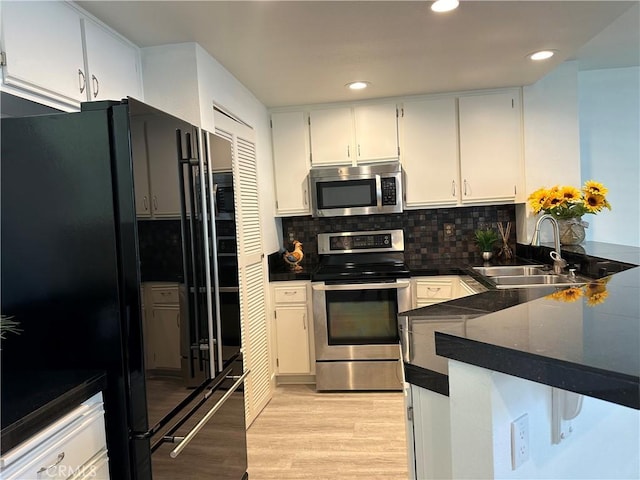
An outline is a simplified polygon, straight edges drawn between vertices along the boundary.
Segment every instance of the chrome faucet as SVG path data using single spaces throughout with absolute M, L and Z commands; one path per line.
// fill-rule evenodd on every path
M 554 240 L 554 252 L 551 252 L 551 257 L 553 260 L 553 268 L 555 274 L 561 274 L 567 265 L 567 263 L 561 256 L 559 229 L 557 220 L 549 214 L 544 214 L 537 220 L 532 238 L 531 245 L 536 246 L 540 246 L 540 226 L 544 220 L 549 220 L 552 225 Z

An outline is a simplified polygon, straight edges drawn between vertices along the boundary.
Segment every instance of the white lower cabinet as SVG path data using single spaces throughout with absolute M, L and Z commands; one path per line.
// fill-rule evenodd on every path
M 45 479 L 84 479 L 109 480 L 108 461 L 102 393 L 98 393 L 72 411 L 11 450 L 2 454 L 0 477 L 4 480 Z
M 143 316 L 145 321 L 145 341 L 146 369 L 169 371 L 179 371 L 181 367 L 180 344 L 181 333 L 180 328 L 179 284 L 175 283 L 155 282 L 144 282 L 144 293 L 146 297 L 143 301 L 145 311 Z
M 430 276 L 416 277 L 412 279 L 413 289 L 414 308 L 418 308 L 462 297 L 477 293 L 461 280 L 459 276 L 454 275 L 452 276 Z
M 452 478 L 451 452 L 450 413 L 449 397 L 415 385 L 405 384 L 405 401 L 407 409 L 407 440 L 409 471 L 409 475 L 412 480 L 443 480 Z
M 313 344 L 313 326 L 311 309 L 309 302 L 311 298 L 309 281 L 293 282 L 271 282 L 272 303 L 274 307 L 274 338 L 275 348 L 273 349 L 275 356 L 276 374 L 280 383 L 299 380 L 301 376 L 315 375 L 315 356 Z

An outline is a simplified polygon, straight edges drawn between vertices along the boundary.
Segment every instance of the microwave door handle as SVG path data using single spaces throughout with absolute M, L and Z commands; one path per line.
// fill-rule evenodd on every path
M 379 174 L 375 174 L 376 190 L 376 202 L 378 209 L 382 209 L 382 185 L 381 178 Z

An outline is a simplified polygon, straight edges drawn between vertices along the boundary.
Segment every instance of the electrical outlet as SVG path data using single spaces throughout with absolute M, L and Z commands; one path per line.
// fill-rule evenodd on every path
M 511 423 L 511 447 L 512 469 L 516 469 L 529 459 L 529 427 L 528 416 L 526 413 Z
M 446 238 L 453 237 L 455 234 L 455 224 L 449 223 L 445 223 L 444 226 L 444 237 Z

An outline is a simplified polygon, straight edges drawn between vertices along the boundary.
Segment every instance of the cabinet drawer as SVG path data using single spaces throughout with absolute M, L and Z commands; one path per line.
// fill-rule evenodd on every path
M 106 451 L 102 451 L 75 472 L 74 476 L 68 480 L 110 480 L 108 464 L 108 456 Z
M 416 294 L 417 298 L 432 299 L 448 299 L 452 298 L 453 292 L 453 282 L 450 280 L 446 281 L 420 282 L 416 283 Z
M 177 286 L 152 286 L 150 295 L 151 297 L 151 302 L 154 304 L 179 304 L 179 291 Z
M 34 447 L 26 452 L 2 472 L 3 480 L 34 479 L 66 479 L 76 474 L 79 469 L 99 452 L 106 452 L 106 442 L 103 403 L 97 403 L 88 407 L 84 406 L 78 408 L 79 416 L 75 418 L 67 416 L 59 423 L 53 424 L 54 430 L 46 429 L 47 433 L 52 433 L 44 442 L 38 443 L 34 441 Z M 20 449 L 22 445 L 15 448 Z
M 286 286 L 278 287 L 274 287 L 274 299 L 276 303 L 293 303 L 306 302 L 307 298 L 306 292 L 306 288 L 303 284 L 299 286 L 285 287 Z

